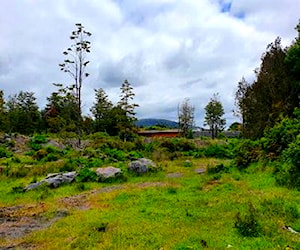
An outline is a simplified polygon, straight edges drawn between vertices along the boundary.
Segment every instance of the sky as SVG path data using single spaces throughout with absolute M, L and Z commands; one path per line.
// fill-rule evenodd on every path
M 117 103 L 120 95 L 120 87 L 126 78 L 132 86 L 135 96 L 134 100 L 139 106 L 136 110 L 138 118 L 159 118 L 177 121 L 177 108 L 187 97 L 195 109 L 195 121 L 197 126 L 203 127 L 206 106 L 215 93 L 219 93 L 219 97 L 225 111 L 224 117 L 228 126 L 239 119 L 233 115 L 234 103 L 234 96 L 239 80 L 244 77 L 251 82 L 255 79 L 254 71 L 260 64 L 262 55 L 269 43 L 274 42 L 277 36 L 281 37 L 283 46 L 289 46 L 297 35 L 295 28 L 299 20 L 300 0 L 141 0 L 0 0 L 0 89 L 4 90 L 6 98 L 22 91 L 30 91 L 35 93 L 39 107 L 44 108 L 51 93 L 57 89 L 51 83 L 72 84 L 72 79 L 68 74 L 61 72 L 59 65 L 65 58 L 62 52 L 72 44 L 69 37 L 76 28 L 75 23 L 80 23 L 90 32 L 91 52 L 88 56 L 90 63 L 86 70 L 91 75 L 84 81 L 82 89 L 83 110 L 86 115 L 90 114 L 89 110 L 95 100 L 94 89 L 103 88 L 113 103 Z

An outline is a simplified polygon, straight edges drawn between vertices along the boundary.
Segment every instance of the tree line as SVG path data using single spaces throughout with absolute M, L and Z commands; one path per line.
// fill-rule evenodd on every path
M 82 115 L 82 99 L 81 94 L 84 81 L 89 75 L 87 68 L 89 62 L 87 57 L 91 50 L 91 43 L 87 40 L 92 34 L 86 30 L 81 24 L 76 24 L 76 30 L 72 32 L 70 38 L 73 44 L 62 53 L 65 57 L 63 63 L 59 64 L 61 71 L 70 75 L 73 81 L 73 85 L 53 84 L 58 88 L 47 99 L 47 105 L 40 111 L 33 92 L 21 91 L 5 100 L 3 90 L 0 90 L 0 131 L 9 133 L 14 132 L 25 134 L 31 134 L 36 132 L 63 133 L 67 135 L 76 134 L 79 144 L 83 133 L 87 134 L 100 131 L 113 135 L 118 135 L 125 140 L 130 139 L 136 131 L 134 124 L 135 120 L 135 109 L 139 105 L 133 102 L 135 94 L 131 85 L 126 79 L 120 88 L 120 99 L 115 105 L 110 101 L 104 89 L 95 89 L 95 101 L 90 109 L 93 118 Z M 234 113 L 241 118 L 240 128 L 244 137 L 255 139 L 262 137 L 267 129 L 271 128 L 285 117 L 293 117 L 295 108 L 299 108 L 300 90 L 300 22 L 296 28 L 298 36 L 289 47 L 282 48 L 280 37 L 267 46 L 266 52 L 262 55 L 260 67 L 255 70 L 256 78 L 251 84 L 243 77 L 238 84 L 235 99 L 236 109 Z M 218 94 L 214 94 L 205 108 L 204 125 L 209 127 L 213 138 L 217 137 L 219 131 L 224 129 L 226 122 L 223 117 L 224 110 Z M 190 104 L 189 99 L 185 99 L 178 107 L 178 124 L 184 136 L 189 137 L 194 127 L 194 114 L 195 108 Z
M 245 138 L 257 139 L 263 136 L 265 131 L 273 127 L 284 118 L 293 118 L 295 109 L 299 108 L 300 92 L 300 21 L 296 28 L 298 32 L 298 36 L 289 47 L 283 48 L 279 37 L 272 43 L 267 46 L 266 52 L 262 55 L 260 67 L 255 70 L 256 78 L 252 83 L 247 82 L 244 77 L 239 81 L 235 97 L 235 103 L 237 108 L 235 114 L 241 118 L 242 122 L 242 133 Z

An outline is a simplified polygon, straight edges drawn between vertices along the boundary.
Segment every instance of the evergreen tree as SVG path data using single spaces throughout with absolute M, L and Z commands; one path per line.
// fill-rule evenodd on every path
M 104 132 L 108 130 L 109 130 L 109 126 L 111 117 L 110 111 L 111 112 L 113 105 L 109 100 L 107 95 L 104 90 L 101 88 L 99 89 L 95 89 L 95 93 L 96 101 L 90 110 L 92 113 L 95 119 L 95 130 Z
M 206 112 L 204 126 L 208 125 L 210 129 L 211 133 L 213 139 L 217 137 L 218 132 L 223 130 L 225 126 L 226 122 L 226 120 L 222 117 L 224 114 L 224 110 L 222 104 L 219 100 L 219 98 L 218 94 L 214 94 L 209 103 L 206 105 L 205 110 Z
M 77 132 L 76 127 L 78 123 L 77 100 L 74 94 L 74 89 L 71 87 L 63 87 L 62 84 L 53 84 L 59 89 L 55 92 L 51 93 L 51 96 L 47 98 L 48 102 L 43 112 L 42 111 L 46 129 L 50 132 L 54 133 L 63 132 Z
M 119 134 L 121 138 L 125 141 L 127 140 L 131 140 L 135 133 L 136 133 L 136 129 L 134 125 L 134 121 L 136 120 L 135 115 L 135 108 L 139 106 L 139 105 L 131 102 L 134 98 L 135 95 L 133 91 L 133 88 L 127 80 L 125 80 L 120 89 L 121 89 L 120 101 L 118 103 L 117 107 L 115 107 L 114 112 L 117 116 L 118 124 L 117 126 L 119 130 Z
M 36 103 L 36 99 L 33 92 L 26 92 L 20 91 L 18 95 L 14 95 L 13 97 L 9 96 L 9 98 L 7 102 L 7 106 L 8 112 L 7 111 L 10 127 L 10 132 L 16 132 L 24 134 L 31 134 L 38 131 L 40 127 L 41 121 L 41 115 L 38 107 Z
M 118 106 L 125 111 L 126 115 L 130 120 L 134 121 L 135 119 L 135 108 L 139 106 L 138 104 L 132 103 L 131 102 L 134 98 L 135 95 L 133 91 L 133 88 L 127 80 L 125 80 L 120 89 L 121 89 L 120 101 L 118 102 Z

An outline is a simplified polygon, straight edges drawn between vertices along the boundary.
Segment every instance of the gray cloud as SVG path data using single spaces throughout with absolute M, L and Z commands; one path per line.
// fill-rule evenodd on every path
M 187 96 L 196 109 L 196 124 L 202 126 L 205 106 L 214 93 L 219 93 L 226 112 L 227 124 L 236 119 L 232 114 L 234 92 L 238 82 L 243 75 L 250 80 L 254 78 L 253 70 L 259 66 L 261 54 L 265 51 L 267 44 L 272 43 L 277 36 L 281 36 L 284 44 L 288 45 L 297 35 L 294 28 L 298 21 L 299 0 L 268 0 L 264 1 L 254 0 L 250 1 L 244 0 L 143 0 L 139 1 L 123 0 L 67 0 L 54 1 L 38 0 L 9 1 L 0 0 L 0 28 L 1 32 L 0 61 L 0 89 L 4 90 L 6 96 L 14 94 L 21 90 L 35 91 L 41 109 L 45 105 L 46 99 L 54 89 L 51 83 L 56 82 L 69 84 L 72 80 L 69 76 L 60 72 L 58 65 L 64 59 L 62 53 L 70 44 L 69 35 L 79 21 L 91 32 L 92 52 L 89 56 L 91 63 L 88 71 L 91 75 L 84 83 L 83 95 L 84 111 L 88 111 L 94 100 L 93 88 L 104 88 L 113 102 L 117 102 L 119 97 L 119 88 L 125 79 L 132 83 L 136 96 L 135 101 L 141 106 L 137 109 L 138 117 L 142 118 L 153 117 L 177 120 L 177 105 Z

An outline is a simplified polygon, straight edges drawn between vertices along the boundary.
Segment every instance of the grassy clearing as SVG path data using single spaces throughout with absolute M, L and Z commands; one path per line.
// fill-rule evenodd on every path
M 288 246 L 300 249 L 300 239 L 298 235 L 282 229 L 283 226 L 290 226 L 294 229 L 300 231 L 299 192 L 275 186 L 275 181 L 271 171 L 254 171 L 255 168 L 242 172 L 231 168 L 229 172 L 213 174 L 195 174 L 194 169 L 220 164 L 229 165 L 228 160 L 221 160 L 200 158 L 191 160 L 192 164 L 188 166 L 184 165 L 185 160 L 165 161 L 161 162 L 162 171 L 144 176 L 129 176 L 127 183 L 115 184 L 85 183 L 85 206 L 69 208 L 68 216 L 62 218 L 48 228 L 32 233 L 24 238 L 23 242 L 41 249 L 204 249 L 223 249 L 231 246 L 236 249 L 282 249 Z M 43 202 L 49 207 L 48 217 L 56 210 L 66 208 L 61 202 L 61 198 L 82 193 L 77 183 L 52 190 L 48 189 L 23 193 L 6 195 L 13 186 L 27 181 L 27 179 L 3 179 L 1 189 L 1 203 L 13 205 L 29 202 Z M 106 192 L 89 192 L 88 190 L 96 189 L 118 185 L 122 188 Z M 241 232 L 250 233 L 248 229 L 254 223 L 258 224 L 254 228 L 257 232 L 254 237 L 243 236 Z M 182 173 L 180 178 L 168 178 L 167 173 Z M 8 242 L 2 241 L 3 246 Z

